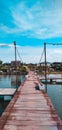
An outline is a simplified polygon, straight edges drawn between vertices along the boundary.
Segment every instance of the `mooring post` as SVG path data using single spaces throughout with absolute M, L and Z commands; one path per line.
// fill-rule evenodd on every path
M 45 64 L 45 89 L 47 93 L 47 70 L 46 66 L 47 68 L 46 56 L 46 43 L 44 43 L 44 52 Z
M 15 53 L 15 71 L 16 69 L 16 42 L 14 41 Z

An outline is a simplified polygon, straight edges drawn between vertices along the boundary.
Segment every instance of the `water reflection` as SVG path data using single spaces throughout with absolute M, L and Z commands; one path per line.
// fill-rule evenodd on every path
M 1 116 L 7 106 L 9 102 L 10 101 L 5 101 L 2 99 L 0 99 L 0 116 Z
M 0 88 L 17 88 L 23 81 L 25 77 L 25 75 L 0 75 Z
M 51 100 L 59 116 L 60 116 L 60 118 L 62 119 L 62 74 L 49 74 L 49 75 L 47 75 L 47 92 L 50 98 L 51 98 Z M 41 82 L 45 83 L 45 77 L 44 76 L 42 77 L 40 76 L 40 79 L 42 79 Z M 51 82 L 51 79 L 53 82 Z M 43 78 L 43 79 L 42 78 Z
M 62 119 L 62 85 L 53 85 L 49 84 L 48 86 L 47 84 L 47 92 L 49 96 L 50 97 L 53 104 L 57 112 L 61 119 Z
M 17 89 L 21 84 L 25 78 L 25 75 L 0 75 L 0 88 L 4 88 L 2 89 L 7 88 L 16 88 Z M 12 97 L 10 98 L 8 97 L 10 96 L 8 96 L 4 98 L 4 96 L 0 96 L 0 116 L 8 104 L 9 102 Z
M 11 86 L 15 86 L 17 89 L 19 85 L 20 86 L 21 83 L 20 76 L 16 76 L 18 75 L 11 77 Z

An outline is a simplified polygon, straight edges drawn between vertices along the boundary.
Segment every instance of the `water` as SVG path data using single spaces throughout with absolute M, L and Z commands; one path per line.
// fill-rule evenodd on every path
M 52 78 L 50 79 L 55 78 L 59 78 L 55 81 L 61 84 L 47 84 L 47 92 L 49 96 L 50 97 L 53 104 L 58 114 L 62 121 L 62 83 L 61 85 L 62 80 L 62 74 L 51 74 L 47 75 L 47 78 Z M 42 77 L 41 75 L 41 78 L 46 78 L 44 76 Z M 50 83 L 50 80 L 48 80 L 48 83 Z M 45 80 L 43 80 L 44 84 L 45 82 Z M 61 79 L 59 79 L 60 77 Z M 42 80 L 40 81 L 42 82 Z
M 19 76 L 21 75 L 0 75 L 0 88 L 16 88 L 17 89 L 23 81 L 25 78 L 25 76 L 23 75 Z M 0 117 L 1 115 L 7 106 L 10 101 L 9 98 L 9 96 L 7 96 L 7 98 L 4 102 L 4 96 L 0 96 Z
M 1 99 L 0 100 L 0 116 L 1 116 L 7 106 L 9 102 L 10 101 L 5 101 Z
M 56 110 L 56 111 L 61 119 L 62 121 L 62 85 L 56 85 L 58 84 L 54 85 L 49 84 L 48 86 L 47 84 L 47 92 L 49 96 L 50 97 L 53 104 Z
M 0 75 L 0 88 L 17 88 L 21 83 L 21 81 L 22 83 L 25 77 L 24 75 L 20 76 L 20 75 L 15 76 L 17 75 Z

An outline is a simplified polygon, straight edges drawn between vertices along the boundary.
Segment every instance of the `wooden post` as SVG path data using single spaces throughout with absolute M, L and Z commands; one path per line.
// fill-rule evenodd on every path
M 14 41 L 15 53 L 15 71 L 16 69 L 16 42 Z
M 47 93 L 47 74 L 46 69 L 47 65 L 46 60 L 46 43 L 44 43 L 44 50 L 45 62 L 45 89 Z

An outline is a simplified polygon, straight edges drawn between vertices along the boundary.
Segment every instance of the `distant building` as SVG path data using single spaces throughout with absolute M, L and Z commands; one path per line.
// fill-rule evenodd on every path
M 12 64 L 8 63 L 3 63 L 4 66 L 10 66 Z
M 11 65 L 13 68 L 16 64 L 16 66 L 20 66 L 21 62 L 19 61 L 11 61 Z
M 45 66 L 45 62 L 42 62 L 37 65 L 39 66 Z M 46 62 L 46 65 L 49 66 L 52 64 L 50 62 Z
M 51 65 L 52 67 L 59 66 L 59 67 L 62 66 L 62 62 L 53 62 Z
M 62 72 L 62 62 L 55 62 L 51 64 L 51 67 L 55 69 L 56 70 L 61 70 Z

